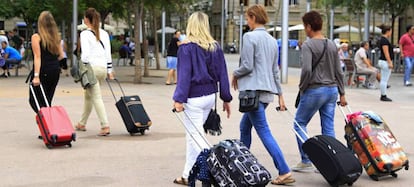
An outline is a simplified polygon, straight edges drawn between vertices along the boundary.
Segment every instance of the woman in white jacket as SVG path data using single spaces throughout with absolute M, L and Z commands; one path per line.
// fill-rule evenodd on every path
M 87 30 L 81 32 L 80 36 L 81 50 L 81 59 L 83 63 L 88 63 L 91 65 L 98 82 L 85 90 L 84 93 L 84 104 L 83 113 L 79 122 L 75 127 L 77 131 L 86 131 L 86 124 L 93 107 L 95 107 L 96 112 L 100 121 L 101 129 L 97 136 L 106 136 L 110 134 L 109 124 L 101 93 L 100 82 L 108 76 L 109 79 L 113 79 L 111 51 L 109 36 L 107 32 L 99 28 L 100 16 L 98 12 L 93 8 L 89 8 L 85 11 L 84 22 L 88 28 Z

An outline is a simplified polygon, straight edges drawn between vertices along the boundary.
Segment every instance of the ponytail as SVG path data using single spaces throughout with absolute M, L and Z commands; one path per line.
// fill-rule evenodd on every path
M 85 17 L 88 18 L 92 26 L 92 29 L 95 34 L 96 40 L 99 41 L 100 39 L 99 27 L 100 23 L 100 16 L 99 12 L 95 11 L 97 10 L 93 8 L 88 8 L 85 12 Z

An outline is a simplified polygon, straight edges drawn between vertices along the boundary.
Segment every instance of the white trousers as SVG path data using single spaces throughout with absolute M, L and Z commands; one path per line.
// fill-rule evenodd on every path
M 185 117 L 184 120 L 184 124 L 190 132 L 193 137 L 193 139 L 187 131 L 186 134 L 186 160 L 182 177 L 188 178 L 190 170 L 191 170 L 195 162 L 197 157 L 201 151 L 205 148 L 209 148 L 208 144 L 204 141 L 200 134 L 205 137 L 203 126 L 204 123 L 207 118 L 209 113 L 211 109 L 214 105 L 215 99 L 215 93 L 210 95 L 187 99 L 187 103 L 184 103 L 184 110 L 189 118 Z M 197 132 L 197 128 L 198 130 L 200 133 Z M 201 150 L 200 145 L 202 148 Z

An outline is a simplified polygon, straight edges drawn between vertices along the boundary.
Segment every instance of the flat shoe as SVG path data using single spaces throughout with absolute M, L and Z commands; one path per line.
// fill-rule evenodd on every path
M 285 179 L 283 179 L 279 177 L 278 177 L 270 182 L 272 183 L 270 184 L 279 185 L 283 185 L 290 184 L 295 182 L 295 179 L 291 176 L 286 177 Z
M 85 125 L 82 125 L 78 124 L 75 126 L 75 130 L 78 131 L 86 131 L 86 129 Z
M 108 127 L 103 127 L 105 128 L 101 128 L 101 131 L 96 135 L 99 136 L 106 136 L 110 135 L 110 128 Z
M 185 178 L 181 177 L 179 178 L 174 179 L 173 183 L 181 185 L 183 185 L 187 186 L 188 184 L 188 182 Z

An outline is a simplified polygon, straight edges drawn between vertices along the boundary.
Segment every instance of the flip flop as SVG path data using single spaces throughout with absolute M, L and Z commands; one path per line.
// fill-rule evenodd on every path
M 278 177 L 270 182 L 272 183 L 270 184 L 279 185 L 283 185 L 290 184 L 295 182 L 295 179 L 291 176 L 286 177 L 285 179 L 283 179 L 279 177 Z
M 187 186 L 188 184 L 188 182 L 185 178 L 181 177 L 179 178 L 174 179 L 173 183 L 181 185 L 183 185 Z

